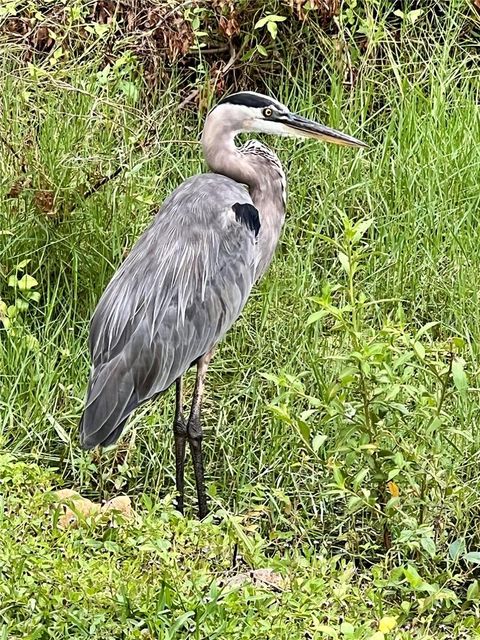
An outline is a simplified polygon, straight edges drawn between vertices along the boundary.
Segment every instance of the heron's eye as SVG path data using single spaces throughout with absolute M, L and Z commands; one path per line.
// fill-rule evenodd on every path
M 271 108 L 265 108 L 263 111 L 263 113 L 264 117 L 268 118 L 272 116 L 273 112 Z

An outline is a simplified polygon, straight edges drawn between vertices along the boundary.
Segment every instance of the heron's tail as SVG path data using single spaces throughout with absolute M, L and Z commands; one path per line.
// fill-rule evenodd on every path
M 109 362 L 100 365 L 92 370 L 89 382 L 85 407 L 80 423 L 80 441 L 83 449 L 92 449 L 98 445 L 105 447 L 115 443 L 120 436 L 131 412 L 135 409 L 138 403 L 135 397 L 133 377 L 121 354 Z

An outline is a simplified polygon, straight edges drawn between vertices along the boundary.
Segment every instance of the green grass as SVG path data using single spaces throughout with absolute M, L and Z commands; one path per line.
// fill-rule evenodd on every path
M 39 638 L 202 638 L 271 639 L 304 638 L 384 638 L 376 631 L 417 609 L 418 594 L 426 595 L 424 584 L 411 566 L 404 576 L 388 577 L 386 565 L 378 564 L 360 574 L 354 562 L 342 557 L 320 554 L 313 549 L 288 549 L 277 557 L 271 554 L 268 542 L 259 535 L 253 517 L 247 529 L 243 519 L 224 512 L 201 523 L 180 517 L 168 500 L 154 503 L 146 496 L 140 501 L 135 519 L 129 522 L 118 514 L 109 519 L 93 518 L 82 519 L 79 527 L 63 529 L 58 524 L 58 513 L 51 491 L 61 480 L 37 465 L 17 462 L 5 455 L 0 458 L 0 485 L 7 498 L 4 516 L 9 521 L 0 528 L 1 558 L 0 609 L 3 637 L 28 639 Z M 434 608 L 427 603 L 420 617 L 415 618 L 398 636 L 406 640 L 417 638 L 451 638 L 447 628 L 434 630 Z M 250 573 L 252 567 L 267 569 L 273 587 L 266 582 L 257 585 L 233 583 L 232 578 Z M 444 594 L 452 611 L 456 595 L 444 588 Z M 388 602 L 394 594 L 401 596 L 401 608 Z M 465 628 L 472 628 L 474 620 L 472 614 L 462 621 Z M 441 599 L 441 589 L 432 592 Z
M 480 546 L 478 508 L 480 317 L 478 290 L 480 259 L 479 205 L 480 135 L 478 68 L 471 52 L 453 49 L 458 26 L 450 15 L 441 46 L 413 29 L 401 48 L 387 37 L 363 64 L 353 91 L 343 85 L 335 56 L 321 40 L 303 67 L 287 60 L 283 77 L 268 79 L 265 87 L 294 109 L 368 141 L 370 149 L 360 152 L 286 140 L 271 140 L 290 176 L 286 227 L 270 272 L 254 291 L 241 319 L 223 342 L 210 370 L 204 413 L 207 482 L 217 520 L 185 521 L 173 512 L 172 394 L 138 411 L 118 449 L 99 457 L 79 451 L 77 429 L 89 367 L 87 344 L 89 318 L 107 282 L 162 200 L 185 178 L 203 169 L 198 139 L 202 119 L 176 108 L 180 101 L 175 77 L 166 91 L 143 105 L 125 82 L 139 83 L 135 61 L 129 59 L 103 83 L 95 59 L 40 72 L 4 55 L 0 83 L 0 296 L 7 305 L 24 304 L 8 330 L 0 328 L 0 448 L 10 455 L 1 464 L 4 515 L 0 525 L 2 587 L 0 615 L 4 638 L 122 637 L 329 638 L 320 625 L 331 627 L 333 637 L 372 638 L 382 616 L 398 616 L 398 629 L 387 638 L 474 638 L 480 612 L 477 574 Z M 134 524 L 119 522 L 115 529 L 91 521 L 74 531 L 58 532 L 53 514 L 46 515 L 45 488 L 71 486 L 96 499 L 124 492 L 132 496 L 141 518 Z M 354 279 L 358 337 L 351 336 L 351 312 L 344 313 L 340 332 L 329 319 L 306 324 L 326 283 L 342 287 L 332 296 L 339 307 L 348 301 L 348 283 L 330 239 L 344 242 L 344 213 L 351 220 L 374 219 L 361 244 L 361 266 Z M 271 567 L 288 578 L 289 586 L 282 595 L 251 587 L 226 595 L 219 584 L 231 566 L 236 543 L 243 563 L 254 568 Z M 354 354 L 356 341 L 372 407 L 364 411 L 359 377 L 335 390 L 343 366 Z M 24 259 L 30 262 L 20 271 L 37 279 L 38 303 L 7 284 Z M 86 199 L 84 193 L 120 165 L 123 173 Z M 401 492 L 397 500 L 383 505 L 386 482 L 392 478 Z M 194 514 L 193 474 L 187 469 L 187 503 Z M 438 323 L 417 341 L 414 335 L 429 322 Z M 364 307 L 358 301 L 361 293 L 369 300 L 389 300 Z M 395 403 L 388 394 L 396 383 L 400 388 Z M 366 353 L 371 344 L 382 350 L 379 357 Z M 344 414 L 347 408 L 357 411 L 351 424 Z M 379 415 L 374 396 L 388 407 Z M 411 360 L 395 366 L 395 357 L 404 355 Z M 448 369 L 452 357 L 459 367 Z

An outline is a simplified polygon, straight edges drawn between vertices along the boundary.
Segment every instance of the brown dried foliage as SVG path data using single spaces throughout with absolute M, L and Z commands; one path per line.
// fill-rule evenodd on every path
M 298 16 L 300 20 L 304 20 L 307 18 L 309 11 L 313 11 L 317 13 L 323 24 L 328 24 L 333 18 L 339 14 L 340 10 L 340 0 L 290 0 L 290 6 L 292 11 Z
M 83 24 L 70 25 L 69 11 L 64 2 L 40 2 L 34 12 L 28 5 L 15 16 L 0 22 L 0 34 L 6 35 L 9 42 L 25 46 L 25 55 L 30 59 L 34 54 L 48 53 L 61 41 L 64 47 L 76 48 L 83 46 L 90 34 L 85 29 L 88 25 L 113 23 L 111 49 L 115 47 L 122 38 L 128 39 L 129 46 L 142 56 L 160 56 L 172 61 L 187 58 L 194 43 L 194 33 L 185 12 L 201 9 L 202 30 L 207 31 L 207 47 L 216 49 L 241 36 L 242 25 L 245 36 L 251 31 L 254 23 L 260 14 L 272 12 L 275 6 L 256 1 L 247 3 L 234 0 L 192 0 L 186 3 L 179 0 L 175 3 L 165 0 L 98 0 L 85 6 L 90 7 Z M 327 23 L 339 12 L 340 0 L 284 0 L 284 13 L 290 11 L 297 18 L 304 20 L 313 13 Z
M 53 191 L 49 190 L 37 190 L 34 195 L 34 203 L 38 211 L 43 214 L 47 216 L 54 216 L 54 210 L 55 200 Z

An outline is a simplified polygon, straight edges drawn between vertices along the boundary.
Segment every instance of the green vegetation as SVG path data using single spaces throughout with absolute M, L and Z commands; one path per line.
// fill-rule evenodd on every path
M 475 23 L 463 2 L 448 2 L 440 20 L 427 11 L 391 18 L 347 2 L 341 16 L 346 50 L 306 23 L 310 48 L 301 65 L 286 45 L 289 21 L 278 21 L 276 73 L 258 72 L 260 50 L 249 63 L 259 91 L 271 92 L 293 109 L 366 140 L 371 148 L 360 152 L 289 140 L 268 140 L 285 164 L 289 179 L 288 217 L 282 240 L 270 272 L 254 291 L 242 317 L 223 342 L 211 368 L 204 412 L 207 479 L 214 513 L 203 523 L 180 517 L 173 508 L 172 392 L 136 413 L 118 448 L 100 456 L 79 451 L 77 429 L 89 367 L 87 344 L 89 318 L 107 282 L 162 200 L 185 178 L 204 169 L 197 140 L 207 106 L 215 100 L 207 62 L 191 70 L 188 81 L 201 97 L 200 114 L 185 99 L 185 70 L 174 66 L 155 91 L 139 55 L 125 47 L 105 59 L 101 27 L 89 32 L 87 48 L 26 57 L 20 49 L 4 48 L 0 57 L 0 563 L 0 638 L 333 638 L 382 640 L 472 638 L 480 636 L 479 401 L 480 342 L 479 113 L 478 55 L 466 35 Z M 72 486 L 95 501 L 125 492 L 134 501 L 135 520 L 84 518 L 76 528 L 60 529 L 50 489 Z M 282 583 L 235 584 L 233 576 L 267 568 Z M 194 515 L 193 474 L 187 473 L 187 508 Z M 267 55 L 274 45 L 265 32 Z

